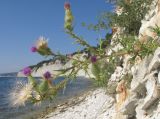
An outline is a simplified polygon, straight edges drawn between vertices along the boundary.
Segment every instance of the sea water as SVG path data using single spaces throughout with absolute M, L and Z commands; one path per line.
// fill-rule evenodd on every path
M 63 90 L 59 92 L 57 98 L 52 101 L 45 101 L 40 104 L 42 105 L 36 106 L 32 105 L 34 104 L 29 103 L 24 106 L 16 107 L 11 106 L 10 104 L 9 95 L 12 90 L 16 87 L 17 83 L 17 82 L 21 82 L 25 83 L 27 82 L 27 78 L 8 77 L 0 77 L 0 119 L 32 119 L 32 116 L 33 118 L 35 114 L 40 113 L 40 112 L 45 110 L 47 107 L 52 106 L 56 106 L 56 105 L 58 101 L 62 101 L 62 102 L 67 99 L 75 96 L 86 91 L 86 90 L 91 89 L 92 85 L 92 84 L 91 80 L 86 79 L 82 78 L 78 78 L 77 80 L 72 81 L 68 83 L 64 91 Z M 64 78 L 62 77 L 58 79 L 56 80 L 63 80 Z

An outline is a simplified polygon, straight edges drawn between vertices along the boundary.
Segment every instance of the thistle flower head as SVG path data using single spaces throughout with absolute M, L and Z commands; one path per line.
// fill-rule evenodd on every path
M 40 36 L 42 37 L 39 37 L 37 41 L 35 47 L 36 45 L 36 50 L 40 55 L 45 56 L 54 55 L 54 54 L 48 46 L 48 40 L 44 37 Z
M 31 69 L 30 67 L 27 67 L 23 69 L 22 72 L 25 76 L 27 76 L 31 75 L 32 70 Z
M 44 73 L 43 76 L 45 79 L 50 79 L 51 77 L 51 73 L 48 71 Z
M 48 41 L 45 37 L 41 36 L 40 36 L 37 41 L 36 44 L 36 46 L 37 50 L 41 48 L 47 48 L 48 46 Z
M 32 47 L 31 48 L 31 52 L 37 52 L 37 48 L 34 46 Z
M 72 12 L 70 8 L 70 4 L 71 3 L 67 2 L 64 4 L 65 12 L 65 19 L 64 28 L 67 30 L 72 31 L 73 29 L 73 25 L 72 27 L 73 21 L 73 17 Z
M 10 94 L 9 94 L 12 107 L 13 106 L 25 106 L 25 102 L 30 98 L 32 97 L 32 90 L 33 86 L 29 84 L 25 84 L 21 82 L 16 86 L 15 90 L 14 88 Z
M 69 2 L 65 2 L 64 7 L 64 9 L 70 9 L 70 3 Z
M 97 57 L 95 56 L 91 56 L 90 60 L 91 60 L 92 63 L 95 63 L 97 61 Z

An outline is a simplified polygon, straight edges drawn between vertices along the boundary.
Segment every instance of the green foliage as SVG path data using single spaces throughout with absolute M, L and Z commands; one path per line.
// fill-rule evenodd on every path
M 157 24 L 155 28 L 154 27 L 150 27 L 153 32 L 156 33 L 157 36 L 160 37 L 160 26 L 159 28 Z
M 36 81 L 32 76 L 28 76 L 28 80 L 31 85 L 36 86 Z
M 47 56 L 52 55 L 51 49 L 47 47 L 42 46 L 39 50 L 38 48 L 38 53 L 43 56 Z
M 49 88 L 47 80 L 44 80 L 39 84 L 38 89 L 40 93 L 45 93 L 48 89 Z
M 102 39 L 100 39 L 99 45 L 98 43 L 97 48 L 99 48 L 99 50 L 103 50 L 110 46 L 111 41 L 112 37 L 112 34 L 108 33 L 104 36 L 106 37 Z
M 141 20 L 143 20 L 147 12 L 149 11 L 152 0 L 117 0 L 119 1 L 115 2 L 115 6 L 117 6 L 121 9 L 122 7 L 122 13 L 119 15 L 115 13 L 111 12 L 105 12 L 101 15 L 100 20 L 100 22 L 96 25 L 94 26 L 98 26 L 98 24 L 102 24 L 103 22 L 104 26 L 107 26 L 114 27 L 115 25 L 122 28 L 126 28 L 124 30 L 125 35 L 126 34 L 138 35 L 139 34 L 139 30 L 141 26 Z M 105 27 L 101 27 L 102 29 Z M 109 21 L 109 25 L 108 23 Z
M 108 24 L 105 23 L 107 22 L 105 22 L 100 19 L 96 25 L 95 24 L 91 24 L 87 25 L 87 24 L 83 22 L 81 25 L 84 27 L 85 27 L 89 30 L 99 31 L 103 29 L 107 29 L 106 30 L 109 28 Z
M 91 70 L 93 74 L 95 77 L 95 79 L 94 80 L 96 85 L 102 87 L 106 86 L 104 87 L 106 87 L 108 83 L 108 81 L 111 75 L 114 71 L 115 67 L 114 69 L 114 65 L 108 62 L 108 64 L 106 61 L 102 60 L 100 61 L 95 62 L 97 63 L 92 63 L 92 67 Z
M 148 41 L 144 44 L 141 43 L 141 50 L 139 51 L 139 55 L 143 60 L 144 57 L 150 55 L 148 54 L 153 54 L 155 50 L 159 47 L 160 47 L 160 45 L 157 40 L 152 40 L 154 39 Z
M 118 39 L 117 42 L 121 44 L 123 47 L 124 48 L 120 51 L 127 52 L 127 54 L 129 54 L 133 57 L 132 59 L 134 62 L 134 59 L 138 56 L 142 57 L 140 58 L 142 59 L 146 56 L 150 55 L 148 54 L 153 54 L 156 49 L 156 48 L 160 46 L 160 44 L 159 44 L 157 39 L 154 39 L 148 36 L 148 40 L 144 43 L 140 42 L 135 36 L 120 36 L 122 37 Z

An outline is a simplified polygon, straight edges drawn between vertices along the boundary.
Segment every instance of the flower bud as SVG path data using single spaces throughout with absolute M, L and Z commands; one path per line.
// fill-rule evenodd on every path
M 67 1 L 64 5 L 64 9 L 70 9 L 70 3 L 68 2 Z
M 25 76 L 30 76 L 32 71 L 30 67 L 27 67 L 23 69 L 22 72 Z
M 31 52 L 37 52 L 37 49 L 34 45 L 31 49 Z
M 72 27 L 73 21 L 73 17 L 72 12 L 70 6 L 70 5 L 67 1 L 67 4 L 66 2 L 64 6 L 65 10 L 65 19 L 64 28 L 67 30 L 72 31 L 73 29 L 73 25 Z
M 95 63 L 97 61 L 97 57 L 95 56 L 91 56 L 91 59 L 90 59 L 92 63 Z
M 51 78 L 51 73 L 48 71 L 44 73 L 43 76 L 44 78 L 48 80 L 49 79 Z

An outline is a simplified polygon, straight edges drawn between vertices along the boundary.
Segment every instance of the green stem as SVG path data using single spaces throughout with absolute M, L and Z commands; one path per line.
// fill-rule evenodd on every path
M 85 46 L 91 50 L 91 51 L 96 52 L 97 52 L 93 47 L 89 45 L 86 41 L 75 34 L 71 31 L 66 31 L 66 33 L 70 35 L 73 39 L 76 39 L 76 42 L 83 46 Z
M 28 75 L 28 81 L 31 85 L 35 86 L 36 84 L 36 82 L 34 78 L 30 75 L 29 77 Z

